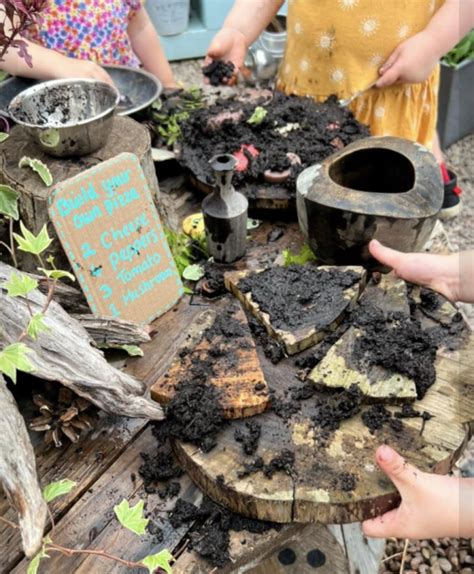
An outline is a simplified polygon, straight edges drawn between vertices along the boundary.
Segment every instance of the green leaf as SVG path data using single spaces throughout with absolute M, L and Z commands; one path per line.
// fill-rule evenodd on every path
M 145 533 L 145 529 L 148 523 L 148 519 L 143 518 L 144 501 L 140 500 L 134 507 L 130 507 L 128 500 L 124 499 L 120 504 L 114 507 L 114 511 L 120 523 L 126 528 L 140 536 Z
M 55 280 L 59 280 L 65 278 L 72 280 L 70 281 L 74 281 L 76 280 L 75 276 L 71 273 L 63 270 L 53 269 L 47 269 L 40 267 L 37 269 L 42 272 L 47 277 Z
M 49 544 L 53 541 L 47 535 L 43 541 L 42 547 L 32 560 L 29 563 L 27 570 L 27 574 L 37 574 L 38 570 L 41 560 L 45 558 L 49 558 L 49 555 L 47 553 L 47 548 Z
M 284 259 L 284 263 L 286 267 L 292 264 L 297 264 L 302 265 L 308 262 L 316 261 L 316 257 L 307 244 L 303 245 L 303 246 L 298 254 L 292 254 L 289 250 L 285 250 L 282 252 Z
M 13 234 L 20 250 L 36 255 L 40 255 L 42 253 L 48 248 L 52 241 L 49 235 L 45 224 L 37 236 L 36 236 L 27 229 L 21 221 L 20 224 L 20 228 L 23 235 Z
M 30 337 L 35 340 L 37 339 L 40 333 L 49 330 L 48 326 L 44 322 L 44 315 L 38 312 L 34 314 L 29 323 L 27 328 L 27 332 Z
M 119 347 L 124 350 L 131 356 L 144 356 L 143 350 L 139 347 L 136 345 L 123 345 Z
M 261 106 L 257 106 L 254 111 L 252 115 L 246 122 L 252 125 L 258 125 L 262 123 L 266 116 L 267 116 L 268 112 L 266 109 Z
M 456 67 L 465 61 L 474 59 L 474 30 L 472 29 L 466 36 L 459 41 L 457 45 L 452 48 L 442 59 L 444 63 L 452 67 Z
M 23 343 L 14 343 L 4 348 L 0 353 L 0 371 L 6 375 L 16 384 L 16 379 L 17 371 L 32 372 L 34 369 L 27 356 L 28 354 L 34 352 Z
M 52 482 L 46 486 L 43 490 L 43 496 L 44 500 L 48 503 L 61 496 L 67 494 L 75 487 L 77 483 L 71 480 L 67 479 L 63 479 L 58 481 Z
M 19 196 L 18 192 L 11 187 L 7 185 L 0 185 L 0 214 L 4 215 L 11 218 L 15 220 L 19 220 L 18 204 L 18 200 Z
M 8 139 L 10 137 L 8 133 L 4 132 L 0 132 L 0 143 L 2 143 Z
M 20 159 L 18 166 L 21 168 L 29 167 L 40 176 L 41 179 L 46 186 L 51 186 L 53 182 L 53 178 L 51 173 L 49 169 L 46 164 L 41 161 L 37 159 L 25 156 Z
M 184 289 L 184 293 L 187 295 L 193 295 L 194 293 L 194 291 L 188 287 L 184 286 L 183 289 Z
M 156 554 L 145 557 L 141 562 L 143 564 L 148 568 L 150 574 L 154 573 L 156 569 L 160 568 L 168 574 L 172 574 L 172 569 L 170 565 L 170 561 L 174 559 L 171 553 L 166 549 L 165 549 Z
M 7 289 L 7 294 L 11 297 L 24 297 L 32 291 L 38 287 L 38 281 L 34 279 L 28 275 L 21 273 L 19 274 L 15 273 L 11 273 L 9 280 L 3 284 L 3 287 Z
M 205 272 L 202 266 L 198 264 L 188 265 L 183 271 L 182 276 L 185 279 L 191 281 L 198 281 L 204 276 Z

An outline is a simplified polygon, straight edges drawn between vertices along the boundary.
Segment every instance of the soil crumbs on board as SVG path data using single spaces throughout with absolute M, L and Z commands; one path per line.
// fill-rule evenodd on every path
M 269 314 L 272 325 L 276 328 L 286 331 L 290 331 L 303 327 L 312 326 L 317 329 L 327 327 L 336 319 L 348 304 L 344 296 L 344 291 L 352 286 L 360 280 L 360 275 L 353 271 L 329 270 L 322 270 L 311 266 L 291 265 L 287 267 L 277 266 L 258 273 L 254 273 L 240 280 L 238 284 L 238 289 L 244 293 L 250 293 L 254 302 L 258 304 L 261 311 Z
M 233 77 L 236 71 L 234 64 L 230 61 L 218 60 L 213 60 L 206 66 L 202 68 L 203 75 L 209 79 L 209 83 L 213 86 L 218 86 L 223 84 L 227 84 Z
M 255 197 L 259 188 L 265 183 L 264 173 L 269 171 L 278 172 L 289 169 L 291 174 L 283 184 L 294 195 L 296 178 L 303 169 L 321 161 L 338 149 L 358 139 L 369 136 L 369 128 L 357 122 L 349 110 L 338 105 L 337 98 L 333 96 L 323 103 L 317 103 L 311 98 L 296 96 L 288 96 L 280 92 L 275 92 L 252 101 L 243 101 L 241 96 L 219 99 L 214 104 L 190 114 L 189 119 L 181 124 L 183 137 L 180 162 L 201 181 L 213 186 L 214 177 L 208 160 L 216 154 L 228 153 L 244 155 L 244 167 L 234 174 L 233 180 L 234 186 L 250 198 Z M 249 122 L 257 107 L 264 107 L 266 114 L 260 123 Z M 290 162 L 287 153 L 298 155 L 300 162 Z

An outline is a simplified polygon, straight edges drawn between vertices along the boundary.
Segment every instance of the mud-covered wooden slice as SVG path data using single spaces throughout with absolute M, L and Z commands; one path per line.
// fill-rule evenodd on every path
M 178 350 L 168 372 L 151 387 L 151 397 L 161 403 L 167 403 L 174 395 L 179 385 L 193 379 L 197 373 L 204 381 L 218 388 L 225 418 L 242 418 L 261 413 L 266 409 L 268 402 L 268 389 L 244 311 L 238 302 L 232 301 L 224 308 L 207 309 L 198 315 L 191 324 L 184 342 Z
M 226 288 L 233 293 L 265 327 L 268 333 L 283 344 L 288 354 L 292 355 L 307 349 L 322 340 L 327 332 L 335 329 L 340 322 L 345 312 L 355 304 L 364 288 L 366 279 L 366 271 L 361 267 L 346 267 L 289 265 L 289 267 L 274 267 L 256 272 L 230 272 L 225 275 Z

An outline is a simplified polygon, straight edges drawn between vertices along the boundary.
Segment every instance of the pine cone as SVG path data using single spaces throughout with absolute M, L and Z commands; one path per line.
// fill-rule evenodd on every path
M 64 437 L 73 443 L 78 443 L 82 431 L 89 430 L 94 427 L 94 419 L 90 414 L 85 412 L 92 407 L 90 402 L 78 396 L 71 390 L 60 385 L 58 390 L 46 394 L 34 393 L 32 399 L 34 404 L 40 412 L 40 416 L 34 418 L 30 421 L 29 426 L 32 430 L 45 433 L 44 440 L 46 444 L 54 443 L 57 448 L 61 447 Z

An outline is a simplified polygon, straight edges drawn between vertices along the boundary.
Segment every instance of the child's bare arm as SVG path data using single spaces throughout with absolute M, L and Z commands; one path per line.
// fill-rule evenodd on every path
M 376 87 L 383 88 L 398 83 L 417 83 L 425 81 L 429 76 L 442 56 L 452 48 L 474 25 L 474 0 L 445 0 L 444 3 L 431 19 L 425 29 L 405 41 L 397 47 L 379 71 L 381 76 Z
M 175 87 L 176 83 L 171 68 L 162 48 L 158 35 L 145 9 L 141 8 L 136 14 L 129 23 L 128 32 L 133 49 L 146 70 L 154 74 L 162 83 L 164 87 Z
M 283 0 L 236 0 L 232 9 L 221 28 L 212 41 L 207 53 L 208 59 L 220 59 L 232 61 L 237 68 L 242 68 L 247 49 L 257 38 L 269 23 L 283 3 Z

